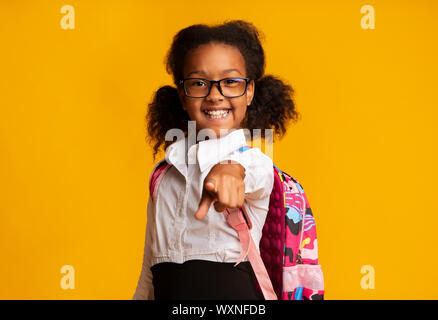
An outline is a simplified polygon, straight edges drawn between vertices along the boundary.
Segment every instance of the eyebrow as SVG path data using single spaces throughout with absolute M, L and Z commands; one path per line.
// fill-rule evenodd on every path
M 239 70 L 235 69 L 227 69 L 223 71 L 222 74 L 229 73 L 233 71 L 235 71 L 239 73 L 240 74 L 242 73 Z M 201 74 L 205 76 L 206 74 L 202 71 L 193 71 L 187 74 L 187 76 L 190 76 L 192 74 L 196 73 Z

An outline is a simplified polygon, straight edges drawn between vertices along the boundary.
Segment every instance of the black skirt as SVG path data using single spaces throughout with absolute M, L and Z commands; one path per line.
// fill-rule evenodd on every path
M 189 260 L 182 264 L 167 262 L 159 263 L 151 267 L 153 278 L 154 294 L 156 300 L 201 300 L 205 299 L 212 300 L 263 300 L 264 298 L 260 291 L 257 284 L 255 275 L 249 262 L 241 262 L 238 266 L 234 267 L 234 263 L 228 263 L 214 262 L 202 260 Z

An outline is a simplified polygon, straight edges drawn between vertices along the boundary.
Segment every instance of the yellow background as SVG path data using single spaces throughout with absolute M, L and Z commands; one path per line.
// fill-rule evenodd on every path
M 164 67 L 164 58 L 175 32 L 194 23 L 214 23 L 229 19 L 243 19 L 253 22 L 265 35 L 266 73 L 277 75 L 296 89 L 296 106 L 302 117 L 274 147 L 274 163 L 302 182 L 316 218 L 320 259 L 325 279 L 326 299 L 435 299 L 438 284 L 436 247 L 437 201 L 437 80 L 437 1 L 219 1 L 122 1 L 0 1 L 0 299 L 131 299 L 139 277 L 143 254 L 149 175 L 153 165 L 151 149 L 145 141 L 144 116 L 154 90 L 172 82 Z M 362 30 L 360 8 L 367 3 L 375 8 L 375 30 Z M 72 265 L 75 270 L 75 290 L 63 290 L 60 285 L 62 265 Z M 61 6 L 69 4 L 75 8 L 75 30 L 61 29 Z M 375 268 L 375 289 L 363 290 L 361 284 L 363 264 Z

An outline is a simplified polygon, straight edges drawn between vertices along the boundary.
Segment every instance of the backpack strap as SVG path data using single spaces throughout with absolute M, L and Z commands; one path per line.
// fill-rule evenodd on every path
M 162 160 L 156 164 L 152 171 L 152 173 L 149 182 L 149 190 L 151 199 L 155 202 L 157 195 L 159 185 L 163 177 L 167 171 L 167 170 L 172 166 L 165 161 L 166 160 Z
M 224 214 L 229 225 L 238 232 L 239 239 L 242 247 L 242 250 L 237 262 L 234 266 L 237 266 L 247 255 L 259 285 L 266 300 L 278 300 L 277 296 L 274 290 L 268 273 L 251 235 L 246 221 L 242 213 L 242 210 L 247 217 L 244 207 L 240 208 L 232 209 L 225 209 Z
M 243 205 L 241 208 L 229 209 L 228 208 L 224 211 L 224 215 L 228 223 L 238 234 L 242 249 L 238 260 L 234 266 L 237 266 L 247 255 L 259 285 L 265 299 L 268 300 L 277 300 L 278 298 L 273 288 L 271 280 L 262 259 L 249 230 L 250 230 L 252 226 L 250 218 Z M 238 152 L 243 152 L 252 148 L 248 145 L 244 145 L 237 149 Z

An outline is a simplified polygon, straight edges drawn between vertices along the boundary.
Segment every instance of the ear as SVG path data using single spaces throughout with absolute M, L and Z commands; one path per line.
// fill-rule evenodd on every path
M 254 96 L 255 90 L 255 82 L 256 81 L 252 80 L 248 83 L 247 90 L 247 95 L 246 93 L 247 100 L 247 106 L 249 107 L 251 104 Z

